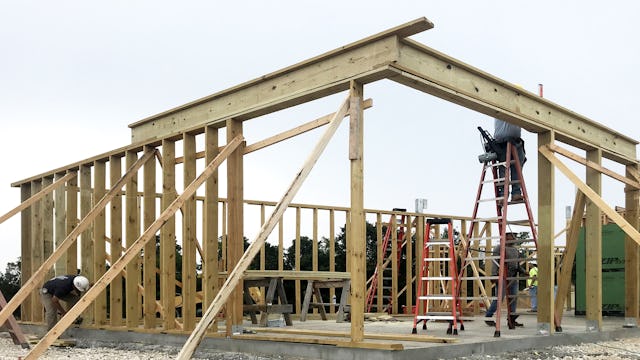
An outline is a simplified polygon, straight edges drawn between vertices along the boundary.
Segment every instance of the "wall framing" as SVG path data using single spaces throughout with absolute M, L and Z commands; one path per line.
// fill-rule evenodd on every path
M 348 101 L 324 123 L 330 128 L 348 114 L 350 119 L 349 158 L 351 165 L 351 204 L 347 209 L 329 208 L 332 226 L 335 212 L 345 212 L 348 242 L 347 268 L 352 277 L 350 302 L 352 307 L 351 342 L 364 340 L 363 317 L 366 275 L 364 250 L 365 218 L 363 183 L 363 110 L 368 106 L 362 95 L 366 84 L 386 78 L 479 112 L 514 123 L 538 135 L 539 155 L 539 217 L 540 311 L 537 318 L 543 332 L 552 333 L 555 310 L 553 305 L 554 247 L 553 241 L 554 169 L 562 165 L 548 154 L 557 141 L 587 151 L 587 161 L 600 166 L 603 157 L 627 166 L 626 181 L 626 220 L 615 218 L 628 234 L 626 250 L 629 255 L 626 262 L 627 286 L 635 291 L 626 296 L 628 324 L 637 327 L 638 315 L 638 190 L 633 183 L 638 181 L 637 141 L 496 77 L 407 38 L 434 25 L 423 17 L 262 77 L 131 124 L 132 144 L 11 184 L 20 188 L 23 203 L 61 175 L 79 172 L 79 180 L 68 178 L 64 192 L 55 192 L 55 212 L 48 196 L 22 211 L 22 233 L 23 289 L 0 313 L 0 323 L 20 304 L 27 320 L 43 321 L 38 299 L 29 292 L 38 287 L 54 263 L 69 273 L 78 267 L 99 286 L 91 290 L 93 305 L 85 308 L 85 318 L 95 325 L 125 326 L 129 329 L 174 330 L 193 334 L 185 345 L 186 353 L 197 348 L 199 332 L 205 331 L 226 304 L 227 334 L 242 323 L 242 272 L 236 275 L 232 269 L 246 265 L 261 249 L 243 251 L 244 222 L 243 155 L 304 132 L 302 127 L 262 144 L 240 144 L 245 120 L 348 90 Z M 587 197 L 587 241 L 594 246 L 586 261 L 595 271 L 588 278 L 588 285 L 598 288 L 601 284 L 596 265 L 601 262 L 599 225 L 602 211 L 609 215 L 610 206 L 599 200 L 602 171 L 586 165 L 587 189 L 579 188 Z M 227 158 L 227 200 L 219 199 L 217 169 L 209 169 L 203 205 L 206 223 L 201 236 L 197 233 L 196 205 L 200 202 L 195 191 L 186 186 L 199 180 L 196 163 L 202 158 L 210 165 L 233 143 L 235 148 Z M 280 250 L 283 242 L 283 210 L 275 205 L 274 214 L 281 210 L 279 218 L 262 219 L 264 225 L 257 239 L 263 242 L 278 223 Z M 588 326 L 600 329 L 602 317 L 597 294 L 587 302 Z M 177 281 L 175 263 L 176 225 L 180 226 L 183 251 L 182 280 Z M 203 290 L 197 288 L 196 272 L 199 237 L 203 243 Z M 157 299 L 155 243 L 148 240 L 160 233 L 160 295 Z M 176 319 L 175 285 L 182 288 L 182 321 Z M 299 245 L 302 204 L 291 205 L 296 213 L 296 237 Z M 181 162 L 184 190 L 176 191 L 176 168 Z M 183 202 L 180 225 L 170 209 L 177 201 Z M 210 310 L 198 323 L 195 311 L 197 301 Z M 411 296 L 413 288 L 400 289 L 394 284 L 394 296 Z M 218 128 L 226 128 L 226 146 L 218 145 Z M 137 172 L 144 157 L 143 185 L 140 193 Z M 300 279 L 296 279 L 296 311 L 300 313 Z M 205 136 L 205 149 L 198 153 L 195 138 Z M 104 271 L 107 260 L 113 268 L 117 262 L 124 271 Z M 221 271 L 227 271 L 228 288 L 220 284 Z M 184 155 L 176 158 L 175 147 L 181 141 Z M 55 246 L 50 257 L 47 248 L 55 232 Z M 156 217 L 156 201 L 159 196 L 161 212 L 167 216 Z M 80 259 L 73 243 L 80 234 Z M 162 192 L 158 196 L 155 179 L 162 179 Z M 160 311 L 162 326 L 156 326 L 155 311 Z M 219 235 L 223 256 L 217 259 Z M 121 158 L 128 169 L 121 177 Z M 414 214 L 407 218 L 424 220 L 424 215 Z M 162 157 L 149 156 L 161 147 Z M 282 253 L 278 259 L 278 270 L 283 270 Z M 110 298 L 99 292 L 109 286 Z M 109 168 L 110 191 L 105 184 Z M 65 198 L 66 208 L 56 204 Z M 125 193 L 116 187 L 127 184 Z M 314 220 L 321 205 L 313 209 Z M 53 335 L 47 335 L 43 343 L 51 341 Z M 138 249 L 141 240 L 148 245 Z M 399 311 L 395 301 L 393 311 Z

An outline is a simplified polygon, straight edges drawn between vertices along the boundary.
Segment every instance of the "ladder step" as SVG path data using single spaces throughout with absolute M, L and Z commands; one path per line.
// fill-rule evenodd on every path
M 450 246 L 450 245 L 449 241 L 428 241 L 426 244 L 426 246 L 437 246 L 435 245 L 444 246 Z
M 504 200 L 504 196 L 500 196 L 502 197 L 488 198 L 483 198 L 478 200 L 477 203 L 490 202 L 498 201 L 502 201 Z
M 453 300 L 453 295 L 439 294 L 437 295 L 423 295 L 418 297 L 419 300 Z
M 451 315 L 419 315 L 415 317 L 418 320 L 452 320 L 455 318 Z
M 470 220 L 473 222 L 494 222 L 498 221 L 502 219 L 502 216 L 498 216 L 496 217 L 481 218 L 477 218 Z
M 424 262 L 442 261 L 449 261 L 452 259 L 448 258 L 434 258 L 430 257 L 428 258 L 424 258 Z
M 529 224 L 530 226 L 529 219 L 524 219 L 520 220 L 507 220 L 506 223 L 510 225 L 514 225 L 527 226 L 528 228 Z
M 425 280 L 453 280 L 453 277 L 449 276 L 427 276 L 420 279 Z

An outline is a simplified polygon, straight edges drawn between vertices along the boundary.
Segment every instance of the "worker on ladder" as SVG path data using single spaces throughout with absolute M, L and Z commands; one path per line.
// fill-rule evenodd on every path
M 526 160 L 524 142 L 521 137 L 521 129 L 519 126 L 494 118 L 494 132 L 495 144 L 497 148 L 498 161 L 502 162 L 506 161 L 507 147 L 509 143 L 515 145 L 521 170 Z M 521 186 L 518 172 L 514 163 L 510 167 L 511 191 L 511 202 L 515 203 L 523 201 Z M 505 178 L 505 167 L 501 165 L 498 169 L 500 178 Z M 497 189 L 499 198 L 504 195 L 504 186 L 498 185 Z

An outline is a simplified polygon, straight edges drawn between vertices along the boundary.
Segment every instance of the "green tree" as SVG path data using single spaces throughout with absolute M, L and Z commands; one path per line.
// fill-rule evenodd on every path
M 4 274 L 0 274 L 0 290 L 4 296 L 7 301 L 8 301 L 17 293 L 20 288 L 21 276 L 21 259 L 20 257 L 14 262 L 8 262 Z M 20 307 L 13 312 L 15 316 L 19 317 L 20 313 Z

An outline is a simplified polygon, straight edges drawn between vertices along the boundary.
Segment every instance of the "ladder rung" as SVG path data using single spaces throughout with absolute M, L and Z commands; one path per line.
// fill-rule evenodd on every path
M 438 295 L 427 295 L 419 296 L 418 299 L 421 300 L 453 300 L 453 295 L 440 294 Z
M 477 201 L 477 203 L 488 202 L 498 201 L 502 201 L 504 198 L 504 196 L 500 196 L 502 197 L 490 198 L 483 198 Z
M 453 277 L 449 276 L 427 276 L 420 279 L 425 280 L 453 280 Z
M 448 258 L 434 258 L 430 257 L 428 258 L 424 258 L 425 263 L 426 262 L 433 261 L 449 261 L 452 259 Z
M 530 219 L 524 219 L 520 220 L 506 220 L 507 224 L 514 225 L 528 226 L 530 225 L 529 220 Z M 522 242 L 522 240 L 517 241 L 520 242 Z
M 426 244 L 426 246 L 433 246 L 437 245 L 444 246 L 450 246 L 450 245 L 449 241 L 428 241 Z
M 415 317 L 418 320 L 452 320 L 455 318 L 451 315 L 420 315 Z
M 497 216 L 499 217 L 480 218 L 473 219 L 472 222 L 494 222 L 502 219 L 502 216 Z

